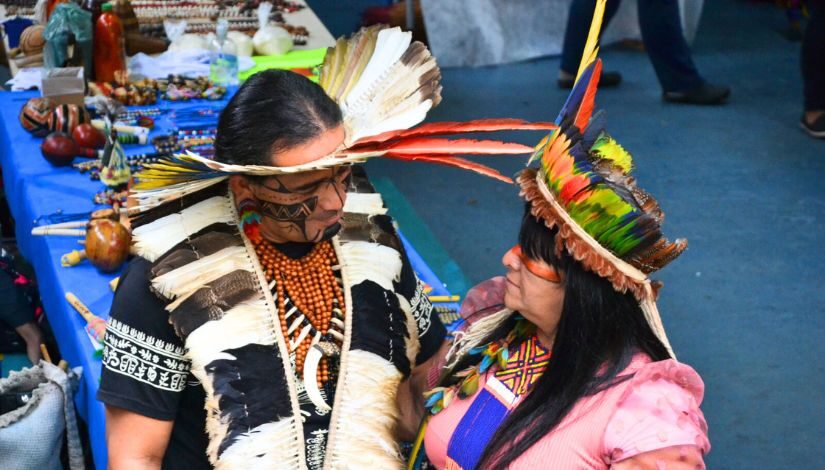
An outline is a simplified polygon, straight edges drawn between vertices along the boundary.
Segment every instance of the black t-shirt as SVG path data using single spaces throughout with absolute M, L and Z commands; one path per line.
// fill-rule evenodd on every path
M 189 364 L 184 358 L 184 345 L 169 323 L 169 314 L 164 308 L 164 303 L 149 290 L 149 261 L 136 257 L 123 272 L 113 301 L 103 354 L 103 369 L 98 399 L 108 405 L 128 410 L 151 418 L 175 421 L 163 464 L 164 469 L 190 469 L 211 468 L 206 455 L 208 440 L 205 430 L 205 393 L 199 382 L 189 372 Z M 446 330 L 428 302 L 406 256 L 402 256 L 404 265 L 397 292 L 410 299 L 418 325 L 421 350 L 415 362 L 420 364 L 437 352 L 446 334 Z M 311 470 L 322 465 L 330 414 L 318 411 L 305 396 L 305 392 L 299 390 L 299 401 L 303 417 L 308 466 Z M 291 244 L 278 247 L 289 256 L 300 257 L 309 250 L 306 244 Z M 334 390 L 322 390 L 327 403 L 332 403 Z

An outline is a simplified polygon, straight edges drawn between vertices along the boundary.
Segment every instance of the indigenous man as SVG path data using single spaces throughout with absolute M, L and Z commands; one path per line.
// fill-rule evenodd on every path
M 475 142 L 419 138 L 456 130 L 456 122 L 411 130 L 419 139 L 412 143 L 406 130 L 422 121 L 428 110 L 440 100 L 440 72 L 426 48 L 398 29 L 371 28 L 329 50 L 318 85 L 292 72 L 268 71 L 254 75 L 239 90 L 221 114 L 213 161 L 192 154 L 174 155 L 138 174 L 131 227 L 138 255 L 122 275 L 112 308 L 103 359 L 104 369 L 98 398 L 107 405 L 107 440 L 111 468 L 399 468 L 402 464 L 397 441 L 411 438 L 417 425 L 408 402 L 420 399 L 430 361 L 446 334 L 416 277 L 381 200 L 354 162 L 382 155 L 452 164 L 507 180 L 489 168 L 445 155 Z M 546 128 L 509 120 L 462 123 L 460 132 Z M 530 153 L 531 147 L 486 141 L 477 153 Z
M 112 309 L 99 397 L 107 406 L 107 438 L 112 468 L 209 468 L 210 464 L 238 468 L 320 468 L 326 462 L 396 462 L 394 428 L 396 391 L 403 380 L 436 352 L 446 334 L 414 273 L 388 217 L 377 213 L 344 214 L 348 191 L 360 191 L 380 207 L 380 196 L 372 193 L 363 173 L 347 165 L 296 173 L 267 176 L 232 175 L 228 180 L 177 201 L 150 221 L 135 218 L 133 230 L 143 257 L 135 259 L 122 276 Z M 319 86 L 292 72 L 272 71 L 256 74 L 241 88 L 221 115 L 215 157 L 222 162 L 290 167 L 315 161 L 334 152 L 345 139 L 340 109 Z M 305 373 L 310 344 L 329 349 L 311 377 Z

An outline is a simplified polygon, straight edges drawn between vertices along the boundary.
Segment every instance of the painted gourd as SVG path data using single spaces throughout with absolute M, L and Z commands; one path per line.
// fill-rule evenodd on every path
M 128 230 L 120 223 L 109 219 L 99 219 L 90 222 L 86 235 L 85 249 L 87 258 L 102 272 L 112 272 L 118 270 L 128 256 L 131 240 L 131 236 Z

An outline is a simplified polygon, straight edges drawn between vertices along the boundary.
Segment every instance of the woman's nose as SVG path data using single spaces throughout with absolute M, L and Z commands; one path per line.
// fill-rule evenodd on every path
M 516 247 L 513 247 L 504 254 L 502 258 L 502 264 L 507 268 L 515 271 L 519 270 L 520 266 L 520 259 L 515 252 Z

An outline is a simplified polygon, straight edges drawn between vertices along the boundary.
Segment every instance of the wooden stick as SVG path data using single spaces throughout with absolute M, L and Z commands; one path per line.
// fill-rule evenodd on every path
M 93 314 L 73 293 L 67 292 L 65 296 L 67 300 L 78 312 L 86 321 L 87 325 L 86 329 L 99 343 L 103 344 L 105 334 L 107 326 L 107 322 Z
M 74 236 L 86 236 L 86 229 L 57 228 L 53 229 L 49 229 L 39 232 L 32 231 L 32 235 L 51 235 Z
M 82 221 L 74 221 L 40 226 L 32 228 L 31 233 L 33 235 L 47 235 L 54 234 L 58 230 L 86 228 L 89 222 L 87 219 Z
M 53 364 L 53 362 L 47 349 L 45 345 L 46 344 L 41 343 L 40 346 L 41 353 L 45 361 L 51 364 Z
M 80 301 L 74 294 L 70 292 L 66 292 L 65 295 L 66 300 L 70 303 L 81 316 L 88 322 L 92 322 L 97 317 L 89 310 L 87 306 Z
M 116 277 L 109 282 L 110 289 L 114 292 L 117 288 L 119 281 L 119 277 Z

